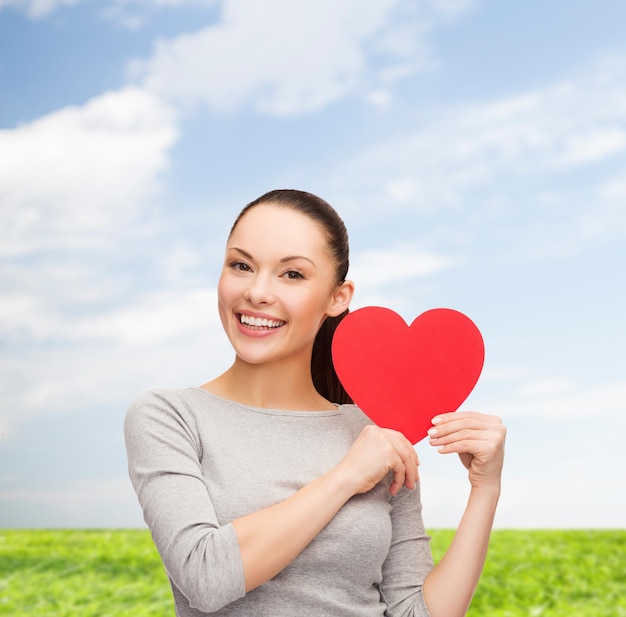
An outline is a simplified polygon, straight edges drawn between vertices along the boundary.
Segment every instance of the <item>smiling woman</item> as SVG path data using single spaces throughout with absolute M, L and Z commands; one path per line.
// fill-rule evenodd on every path
M 355 285 L 348 279 L 348 240 L 344 224 L 332 207 L 316 196 L 301 191 L 281 190 L 268 193 L 246 206 L 231 229 L 218 288 L 218 310 L 236 357 L 229 369 L 201 386 L 182 389 L 153 388 L 140 394 L 129 407 L 125 427 L 130 474 L 146 519 L 169 576 L 179 617 L 199 617 L 206 614 L 238 616 L 411 616 L 453 617 L 465 614 L 482 569 L 500 487 L 505 430 L 498 418 L 468 411 L 434 417 L 430 442 L 442 452 L 457 452 L 468 470 L 472 490 L 460 527 L 445 557 L 435 568 L 421 514 L 417 455 L 410 442 L 399 432 L 374 426 L 343 390 L 332 367 L 330 344 L 335 327 L 347 312 Z
M 239 217 L 233 227 L 228 240 L 224 266 L 218 286 L 219 313 L 225 330 L 236 353 L 235 364 L 231 372 L 211 386 L 226 398 L 242 397 L 241 384 L 250 382 L 244 375 L 248 364 L 264 364 L 264 371 L 278 372 L 285 384 L 293 384 L 298 394 L 272 388 L 266 393 L 250 392 L 247 402 L 254 405 L 293 408 L 292 403 L 310 400 L 305 409 L 328 408 L 327 398 L 337 403 L 351 402 L 334 373 L 331 363 L 327 362 L 332 332 L 346 311 L 353 292 L 353 284 L 345 279 L 348 268 L 348 241 L 345 226 L 328 204 L 309 194 L 286 191 L 273 191 L 252 203 Z M 296 204 L 309 203 L 315 213 L 325 212 L 325 221 L 312 220 L 309 213 L 296 209 Z M 308 393 L 303 400 L 302 383 L 308 383 Z M 283 394 L 293 400 L 272 400 Z M 310 349 L 311 341 L 317 341 L 317 348 Z M 314 367 L 311 384 L 311 361 Z M 281 358 L 287 362 L 276 363 Z

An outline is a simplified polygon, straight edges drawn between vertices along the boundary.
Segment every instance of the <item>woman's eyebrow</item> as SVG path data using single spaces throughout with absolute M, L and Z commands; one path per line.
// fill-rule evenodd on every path
M 290 255 L 292 256 L 287 256 L 280 259 L 278 263 L 284 263 L 300 259 L 303 259 L 309 262 L 315 267 L 315 263 L 309 258 L 305 256 L 297 255 Z M 248 252 L 238 247 L 230 247 L 229 250 L 233 250 L 240 253 L 249 260 L 254 261 L 254 257 Z
M 237 247 L 229 247 L 228 250 L 232 250 L 236 251 L 240 253 L 245 257 L 250 260 L 254 259 L 252 255 L 246 251 Z
M 287 256 L 280 259 L 280 263 L 283 263 L 295 260 L 302 259 L 303 259 L 309 262 L 314 266 L 312 267 L 316 267 L 314 262 L 309 258 L 305 256 L 295 255 L 291 256 Z

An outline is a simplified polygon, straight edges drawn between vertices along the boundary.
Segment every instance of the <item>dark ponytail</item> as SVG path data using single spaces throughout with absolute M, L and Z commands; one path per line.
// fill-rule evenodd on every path
M 341 383 L 336 373 L 332 362 L 331 347 L 334 333 L 341 320 L 350 312 L 346 310 L 337 317 L 327 317 L 317 334 L 314 343 L 311 364 L 311 371 L 314 385 L 317 391 L 329 401 L 340 404 L 354 403 Z
M 349 264 L 349 246 L 347 230 L 344 223 L 335 210 L 324 200 L 308 192 L 288 189 L 272 190 L 251 202 L 242 210 L 232 227 L 231 234 L 242 217 L 249 209 L 261 204 L 270 204 L 293 209 L 306 215 L 319 224 L 325 235 L 329 251 L 336 265 L 336 284 L 340 285 L 346 280 Z M 353 402 L 339 381 L 332 362 L 331 347 L 333 336 L 338 323 L 348 314 L 347 310 L 339 316 L 326 318 L 316 336 L 313 347 L 311 363 L 311 372 L 314 386 L 323 397 L 334 403 L 344 404 Z

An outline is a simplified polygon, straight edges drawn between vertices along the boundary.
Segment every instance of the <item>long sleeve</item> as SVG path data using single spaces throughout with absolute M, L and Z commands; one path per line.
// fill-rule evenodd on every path
M 381 594 L 388 606 L 386 614 L 389 617 L 428 617 L 429 613 L 425 604 L 422 593 L 422 586 L 425 579 L 434 566 L 428 536 L 425 531 L 422 515 L 419 482 L 414 492 L 403 488 L 391 501 L 392 537 L 388 555 L 383 565 L 383 580 L 381 586 Z
M 185 597 L 191 607 L 206 612 L 213 612 L 245 595 L 244 574 L 236 535 L 232 524 L 220 524 L 204 480 L 201 467 L 202 447 L 191 425 L 193 416 L 186 413 L 182 405 L 175 406 L 156 390 L 142 392 L 133 402 L 127 412 L 124 429 L 130 477 L 142 508 L 143 514 L 172 583 Z

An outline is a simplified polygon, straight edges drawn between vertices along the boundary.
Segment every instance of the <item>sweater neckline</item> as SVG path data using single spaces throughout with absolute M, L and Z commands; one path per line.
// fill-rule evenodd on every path
M 204 395 L 209 397 L 224 404 L 230 405 L 244 410 L 256 413 L 261 413 L 271 415 L 276 415 L 306 417 L 316 417 L 333 416 L 341 414 L 342 405 L 332 403 L 337 407 L 333 410 L 288 410 L 258 407 L 249 405 L 221 397 L 210 392 L 199 386 L 194 386 L 190 389 L 199 391 Z

